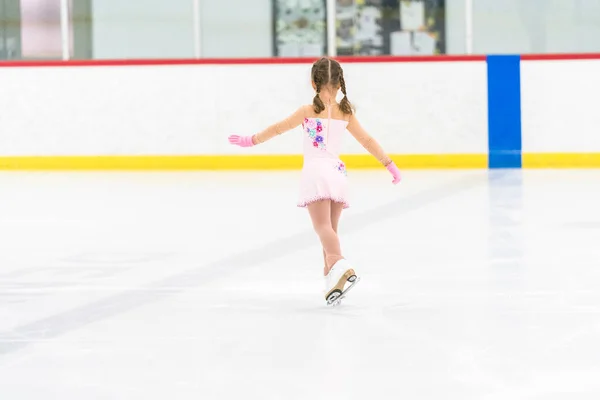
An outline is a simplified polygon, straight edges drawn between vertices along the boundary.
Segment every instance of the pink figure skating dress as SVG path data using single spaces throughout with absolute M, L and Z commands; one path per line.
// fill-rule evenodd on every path
M 297 205 L 303 208 L 313 202 L 326 199 L 343 204 L 344 208 L 349 208 L 347 188 L 347 174 L 346 167 L 340 159 L 340 155 L 344 137 L 347 130 L 368 151 L 381 162 L 383 166 L 389 165 L 392 161 L 377 142 L 364 130 L 354 115 L 346 115 L 341 112 L 337 104 L 326 107 L 322 113 L 316 114 L 312 105 L 300 107 L 296 112 L 285 119 L 274 124 L 252 137 L 252 144 L 257 145 L 301 125 L 302 126 L 304 163 L 302 171 L 299 194 Z
M 348 125 L 348 121 L 332 118 L 330 108 L 327 118 L 309 117 L 305 118 L 302 125 L 303 131 L 303 145 L 304 163 L 301 178 L 298 202 L 298 207 L 304 207 L 313 202 L 326 199 L 343 204 L 345 209 L 349 207 L 347 188 L 347 173 L 345 165 L 339 158 L 346 129 Z

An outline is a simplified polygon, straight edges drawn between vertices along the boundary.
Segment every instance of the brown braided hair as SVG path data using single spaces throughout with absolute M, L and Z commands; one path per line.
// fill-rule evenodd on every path
M 313 100 L 313 105 L 314 111 L 318 114 L 322 112 L 325 108 L 325 106 L 319 95 L 322 89 L 328 86 L 336 89 L 340 88 L 344 96 L 339 106 L 343 113 L 348 115 L 353 114 L 353 108 L 347 97 L 346 87 L 342 68 L 338 61 L 325 57 L 324 57 L 314 63 L 312 67 L 311 76 L 316 88 L 316 94 Z

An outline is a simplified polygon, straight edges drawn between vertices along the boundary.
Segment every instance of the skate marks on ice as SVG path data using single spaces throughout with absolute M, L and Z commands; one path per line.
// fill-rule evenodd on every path
M 76 308 L 68 311 L 37 320 L 0 333 L 0 355 L 11 353 L 35 343 L 51 339 L 88 325 L 183 292 L 187 289 L 200 286 L 213 279 L 220 278 L 238 270 L 278 259 L 314 245 L 314 234 L 311 229 L 289 237 L 276 240 L 254 249 L 231 255 L 216 261 L 184 271 L 146 285 L 111 296 Z M 410 196 L 398 198 L 374 209 L 347 216 L 344 223 L 346 232 L 356 231 L 385 220 L 393 216 L 401 215 L 430 205 L 487 183 L 487 176 L 480 173 L 475 173 L 446 184 L 422 191 Z

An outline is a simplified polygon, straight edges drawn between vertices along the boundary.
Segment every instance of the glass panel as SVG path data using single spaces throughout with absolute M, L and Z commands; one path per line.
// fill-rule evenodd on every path
M 60 0 L 0 0 L 0 59 L 4 60 L 19 59 L 62 59 L 62 46 L 60 16 Z
M 274 0 L 274 28 L 273 51 L 275 56 L 292 57 L 318 57 L 327 54 L 327 9 L 325 0 Z
M 474 0 L 473 5 L 473 47 L 475 53 L 565 53 L 600 52 L 600 0 L 553 0 L 535 1 L 513 0 Z
M 20 59 L 21 55 L 20 15 L 19 2 L 9 2 L 5 0 L 0 0 L 0 60 Z
M 193 0 L 70 0 L 71 25 L 70 52 L 73 58 L 116 59 L 147 58 L 193 58 L 195 54 Z M 202 57 L 246 57 L 299 56 L 316 57 L 327 54 L 327 0 L 200 0 L 200 43 Z M 405 55 L 464 54 L 466 50 L 466 12 L 464 0 L 334 0 L 336 7 L 336 49 L 338 55 Z M 600 0 L 530 0 L 473 0 L 473 49 L 476 54 L 503 53 L 555 53 L 600 52 Z M 60 0 L 0 0 L 0 59 L 58 59 L 62 58 L 60 18 Z
M 87 39 L 89 50 L 85 51 L 81 42 L 77 47 L 82 55 L 89 54 L 95 59 L 171 58 L 194 58 L 193 4 L 192 0 L 100 0 L 91 2 L 90 12 L 91 16 L 91 33 Z M 77 31 L 74 42 L 78 42 Z M 80 13 L 78 18 L 84 18 Z
M 71 21 L 69 28 L 71 50 L 69 54 L 71 59 L 88 59 L 92 58 L 92 18 L 91 11 L 92 7 L 91 0 L 69 0 L 69 14 Z
M 61 19 L 60 0 L 21 0 L 20 4 L 21 12 L 21 34 L 22 58 L 27 59 L 62 59 Z
M 337 55 L 429 55 L 445 53 L 445 0 L 336 0 L 336 23 Z
M 272 0 L 201 0 L 200 17 L 201 41 L 201 49 L 202 57 L 211 58 L 269 57 L 273 56 L 273 7 Z

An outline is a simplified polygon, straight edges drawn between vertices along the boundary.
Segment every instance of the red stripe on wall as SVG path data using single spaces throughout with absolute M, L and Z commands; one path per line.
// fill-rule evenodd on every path
M 84 67 L 107 66 L 157 66 L 180 65 L 261 65 L 284 64 L 312 64 L 317 58 L 285 58 L 273 57 L 271 58 L 239 58 L 217 59 L 131 59 L 109 60 L 77 60 L 63 61 L 59 60 L 53 61 L 0 61 L 0 68 L 5 67 Z M 442 55 L 438 56 L 364 56 L 354 57 L 350 56 L 334 57 L 342 63 L 399 63 L 422 62 L 481 62 L 486 60 L 486 55 Z M 528 61 L 561 60 L 579 60 L 600 59 L 600 53 L 584 53 L 580 54 L 521 54 L 521 60 Z
M 521 55 L 521 60 L 528 61 L 533 61 L 556 60 L 579 60 L 600 59 L 600 53 L 583 53 L 579 54 L 525 54 Z
M 12 61 L 0 62 L 0 67 L 83 67 L 106 66 L 152 66 L 175 65 L 259 65 L 282 64 L 312 64 L 317 58 L 282 58 L 274 57 L 272 58 L 242 58 L 220 59 L 153 59 L 131 60 L 81 60 L 59 61 Z M 362 57 L 336 57 L 336 59 L 343 63 L 388 63 L 411 62 L 462 62 L 485 61 L 485 55 L 471 56 L 443 56 L 406 56 L 400 57 L 396 56 Z

